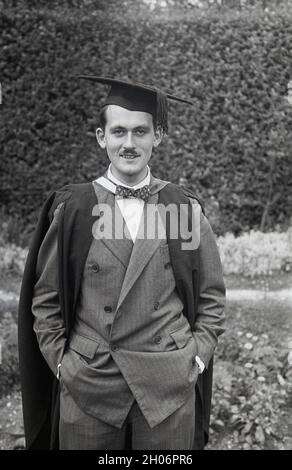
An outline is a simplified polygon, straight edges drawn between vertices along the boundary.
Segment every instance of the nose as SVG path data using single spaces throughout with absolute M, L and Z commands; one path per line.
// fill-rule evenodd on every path
M 128 150 L 129 149 L 134 149 L 135 147 L 134 141 L 133 140 L 133 136 L 131 132 L 128 132 L 127 135 L 126 139 L 124 143 L 124 148 Z

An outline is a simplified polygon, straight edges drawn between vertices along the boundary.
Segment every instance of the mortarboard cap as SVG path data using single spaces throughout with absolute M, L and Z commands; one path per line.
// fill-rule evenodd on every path
M 181 98 L 174 95 L 165 93 L 154 87 L 141 84 L 137 82 L 132 82 L 104 77 L 100 77 L 88 75 L 78 75 L 78 79 L 84 79 L 111 86 L 105 102 L 103 106 L 112 104 L 123 107 L 129 110 L 136 111 L 143 111 L 151 114 L 155 120 L 157 127 L 161 127 L 166 134 L 169 126 L 167 124 L 168 106 L 167 98 L 188 104 L 194 104 L 193 102 Z

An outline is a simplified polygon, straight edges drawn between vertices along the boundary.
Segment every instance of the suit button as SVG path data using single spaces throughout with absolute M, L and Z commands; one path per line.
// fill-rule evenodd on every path
M 111 350 L 113 351 L 117 351 L 119 349 L 118 345 L 114 344 L 111 345 Z
M 171 262 L 168 262 L 164 264 L 164 268 L 167 269 L 169 269 L 171 266 Z
M 192 364 L 193 366 L 197 365 L 197 362 L 194 356 L 192 359 Z
M 105 305 L 104 310 L 106 313 L 111 313 L 112 311 L 112 307 L 110 306 L 106 306 Z
M 158 310 L 160 304 L 158 303 L 160 302 L 155 302 L 154 305 L 154 309 L 157 310 Z
M 91 267 L 92 271 L 96 273 L 99 272 L 100 268 L 98 264 L 93 264 Z
M 162 338 L 160 337 L 162 336 L 158 335 L 154 337 L 154 342 L 157 344 L 161 343 Z

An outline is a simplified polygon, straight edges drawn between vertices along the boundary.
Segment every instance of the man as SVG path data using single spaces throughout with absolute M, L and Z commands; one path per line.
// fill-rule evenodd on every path
M 198 201 L 192 193 L 174 184 L 154 177 L 148 165 L 154 148 L 158 146 L 167 130 L 167 96 L 157 89 L 123 81 L 83 75 L 79 78 L 112 86 L 101 112 L 100 125 L 96 132 L 98 144 L 107 151 L 110 163 L 106 174 L 90 183 L 67 186 L 51 194 L 44 205 L 30 250 L 23 279 L 19 311 L 19 345 L 25 431 L 28 448 L 93 449 L 165 449 L 186 450 L 203 448 L 208 438 L 212 377 L 212 359 L 219 335 L 223 332 L 225 291 L 221 266 L 214 235 Z M 186 101 L 168 94 L 169 99 Z

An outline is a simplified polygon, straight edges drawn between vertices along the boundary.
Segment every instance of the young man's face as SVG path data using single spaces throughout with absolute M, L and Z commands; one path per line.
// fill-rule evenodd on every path
M 106 149 L 109 158 L 112 164 L 112 174 L 126 184 L 130 185 L 134 185 L 142 180 L 147 175 L 147 165 L 151 157 L 153 147 L 157 147 L 162 139 L 162 134 L 159 129 L 154 131 L 152 115 L 145 112 L 135 111 L 131 111 L 116 105 L 108 105 L 106 112 L 106 124 L 104 132 L 101 128 L 97 129 L 96 134 L 98 142 L 102 149 Z

